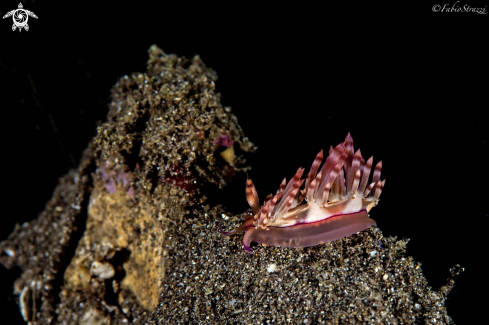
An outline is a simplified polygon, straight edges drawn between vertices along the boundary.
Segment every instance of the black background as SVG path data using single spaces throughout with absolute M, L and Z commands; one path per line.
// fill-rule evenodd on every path
M 387 179 L 380 203 L 371 213 L 385 235 L 411 238 L 407 253 L 423 264 L 422 269 L 432 287 L 436 290 L 446 282 L 450 267 L 458 263 L 465 268 L 447 302 L 448 311 L 457 324 L 466 324 L 484 312 L 486 285 L 487 209 L 488 101 L 487 36 L 489 16 L 469 13 L 432 13 L 432 3 L 423 5 L 404 3 L 393 7 L 371 4 L 316 5 L 301 3 L 268 5 L 239 2 L 216 5 L 156 1 L 58 2 L 24 1 L 24 8 L 33 11 L 39 18 L 29 18 L 30 31 L 11 32 L 11 18 L 0 21 L 0 52 L 1 170 L 4 176 L 1 191 L 0 241 L 5 239 L 16 224 L 35 219 L 50 197 L 59 177 L 77 164 L 82 151 L 95 133 L 96 122 L 105 119 L 111 86 L 123 75 L 145 71 L 148 48 L 155 43 L 166 52 L 191 57 L 197 54 L 220 75 L 217 86 L 225 106 L 231 106 L 246 134 L 260 149 L 248 162 L 253 168 L 250 173 L 261 197 L 276 190 L 283 177 L 290 178 L 300 166 L 309 168 L 317 152 L 340 143 L 349 131 L 365 157 L 374 156 L 374 161 L 383 160 L 382 178 Z M 21 321 L 16 304 L 8 297 L 15 274 L 1 269 L 1 315 L 9 314 Z M 237 212 L 246 207 L 243 188 L 235 186 L 224 197 Z M 18 6 L 18 1 L 3 0 L 0 6 L 1 16 Z M 488 6 L 470 1 L 471 6 Z

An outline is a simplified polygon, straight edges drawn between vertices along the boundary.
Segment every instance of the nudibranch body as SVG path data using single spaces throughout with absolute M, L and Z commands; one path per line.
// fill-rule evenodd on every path
M 248 178 L 246 186 L 246 197 L 253 213 L 253 217 L 249 216 L 241 226 L 229 232 L 220 231 L 225 235 L 230 236 L 248 228 L 243 238 L 243 244 L 247 252 L 252 253 L 249 245 L 253 242 L 283 247 L 304 247 L 313 246 L 343 238 L 364 230 L 371 226 L 376 226 L 375 221 L 369 218 L 368 212 L 378 203 L 385 181 L 380 179 L 382 162 L 377 163 L 374 169 L 371 182 L 368 182 L 373 161 L 373 156 L 365 162 L 359 149 L 354 153 L 353 140 L 349 132 L 344 142 L 329 150 L 329 155 L 319 171 L 323 156 L 323 150 L 318 153 L 305 180 L 305 189 L 298 191 L 304 182 L 302 178 L 304 169 L 300 168 L 288 183 L 284 179 L 275 195 L 270 194 L 265 200 L 264 205 L 260 206 L 257 192 L 252 181 Z M 305 198 L 306 203 L 301 204 Z

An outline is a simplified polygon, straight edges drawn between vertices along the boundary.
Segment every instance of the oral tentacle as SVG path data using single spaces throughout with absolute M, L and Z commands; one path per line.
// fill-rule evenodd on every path
M 259 198 L 255 187 L 251 179 L 247 179 L 245 191 L 247 201 L 252 210 L 254 215 L 255 214 L 259 212 L 260 207 L 259 202 Z
M 226 236 L 231 236 L 249 228 L 254 227 L 253 220 L 253 218 L 248 218 L 242 225 L 228 232 L 225 232 L 222 228 L 222 220 L 219 224 L 219 229 L 221 233 L 222 234 Z

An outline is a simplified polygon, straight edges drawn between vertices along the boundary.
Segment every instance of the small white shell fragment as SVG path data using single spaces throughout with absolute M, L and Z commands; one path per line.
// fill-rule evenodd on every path
M 31 296 L 31 291 L 29 287 L 25 286 L 22 290 L 22 291 L 19 298 L 19 302 L 21 314 L 24 319 L 26 322 L 30 322 L 32 320 L 31 311 L 31 307 L 29 303 L 28 302 L 30 294 Z
M 277 265 L 274 263 L 270 264 L 267 268 L 267 272 L 271 273 L 277 270 Z
M 79 322 L 79 325 L 101 325 L 105 323 L 104 316 L 101 312 L 95 309 L 91 308 L 87 310 L 86 310 Z
M 384 280 L 385 280 L 390 276 L 388 274 L 384 274 L 383 279 Z
M 97 276 L 103 279 L 108 279 L 114 276 L 115 275 L 115 271 L 112 265 L 108 263 L 104 263 L 97 261 L 96 261 L 91 264 L 90 271 L 90 273 L 95 276 Z
M 371 251 L 370 254 L 371 257 L 375 257 L 377 253 L 377 251 L 373 250 L 375 251 Z
M 9 248 L 5 248 L 4 250 L 5 254 L 6 254 L 10 257 L 14 257 L 15 255 L 15 251 L 13 249 Z
M 225 214 L 221 214 L 222 218 L 225 220 L 229 219 L 228 218 Z

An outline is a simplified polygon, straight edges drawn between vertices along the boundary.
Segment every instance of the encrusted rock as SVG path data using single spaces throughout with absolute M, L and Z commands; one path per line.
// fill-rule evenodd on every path
M 222 106 L 215 90 L 216 73 L 204 65 L 198 56 L 190 60 L 166 54 L 156 46 L 151 46 L 147 71 L 122 77 L 113 88 L 107 121 L 99 125 L 95 138 L 85 152 L 78 169 L 61 178 L 52 198 L 38 219 L 16 227 L 8 239 L 0 244 L 0 263 L 7 268 L 19 267 L 23 274 L 15 281 L 14 290 L 24 319 L 34 324 L 106 324 L 129 323 L 186 324 L 260 324 L 264 323 L 365 324 L 452 323 L 443 303 L 454 284 L 454 278 L 463 270 L 458 266 L 453 268 L 447 285 L 435 292 L 429 287 L 418 263 L 403 254 L 408 241 L 382 237 L 381 230 L 371 228 L 350 237 L 323 245 L 301 249 L 257 246 L 251 257 L 242 249 L 241 236 L 225 237 L 217 229 L 222 216 L 229 228 L 240 224 L 240 216 L 233 216 L 221 206 L 212 206 L 206 199 L 206 189 L 224 188 L 237 172 L 246 170 L 244 154 L 257 148 L 245 136 L 230 108 Z

